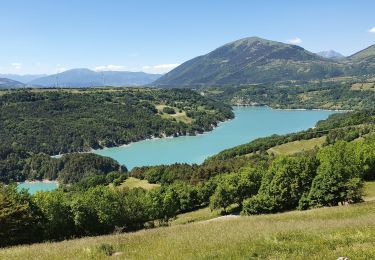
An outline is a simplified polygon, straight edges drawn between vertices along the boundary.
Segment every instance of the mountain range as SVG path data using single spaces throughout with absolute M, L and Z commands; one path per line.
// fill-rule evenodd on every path
M 0 74 L 0 78 L 5 78 L 16 81 L 26 84 L 31 81 L 36 79 L 39 78 L 47 76 L 47 74 L 30 74 L 26 75 L 10 74 Z
M 175 87 L 193 87 L 221 85 L 269 83 L 296 80 L 312 80 L 344 76 L 375 75 L 375 44 L 350 56 L 346 57 L 337 52 L 331 50 L 317 53 L 313 53 L 299 46 L 264 39 L 257 37 L 249 37 L 226 44 L 205 55 L 199 56 L 187 61 L 171 71 L 163 75 L 140 72 L 112 71 L 99 72 L 87 69 L 74 69 L 51 75 L 28 75 L 0 74 L 0 78 L 4 78 L 0 87 L 20 87 L 24 84 L 28 87 L 85 87 L 108 86 L 136 86 L 149 85 L 168 88 Z
M 108 71 L 98 72 L 82 68 L 84 69 L 74 69 L 65 71 L 60 73 L 39 78 L 32 80 L 28 84 L 37 86 L 50 87 L 56 86 L 63 87 L 84 87 L 107 86 L 137 86 L 149 84 L 161 76 L 162 75 L 156 74 L 149 74 L 142 72 L 113 71 Z
M 80 88 L 103 86 L 137 86 L 146 85 L 154 81 L 162 75 L 158 74 L 150 74 L 142 72 L 112 71 L 108 71 L 98 72 L 84 68 L 82 69 L 72 69 L 57 74 L 49 75 L 28 75 L 6 74 L 0 74 L 1 81 L 0 84 L 0 88 L 36 87 L 82 87 Z
M 328 53 L 329 57 L 324 57 L 314 53 L 310 52 L 299 46 L 267 40 L 257 37 L 249 37 L 226 44 L 205 55 L 199 56 L 187 61 L 155 81 L 152 85 L 164 87 L 196 87 L 208 85 L 247 84 L 266 83 L 295 80 L 307 80 L 366 74 L 375 74 L 375 45 L 346 58 L 338 59 L 332 57 L 332 53 Z

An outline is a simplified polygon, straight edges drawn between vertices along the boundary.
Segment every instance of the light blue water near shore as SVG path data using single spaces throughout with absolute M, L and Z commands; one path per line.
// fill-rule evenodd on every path
M 225 149 L 248 142 L 259 137 L 263 137 L 275 134 L 284 134 L 299 131 L 313 127 L 319 120 L 326 119 L 329 115 L 334 113 L 334 111 L 313 110 L 276 110 L 266 107 L 234 107 L 235 119 L 220 124 L 217 128 L 210 132 L 195 136 L 186 136 L 175 138 L 168 138 L 145 140 L 121 147 L 108 148 L 94 151 L 97 154 L 110 157 L 125 165 L 130 169 L 136 166 L 140 166 L 178 163 L 202 163 L 206 158 L 215 154 Z
M 58 183 L 56 182 L 47 182 L 38 181 L 34 182 L 23 182 L 18 185 L 16 189 L 20 190 L 24 188 L 29 190 L 27 191 L 31 194 L 35 194 L 38 191 L 49 191 L 57 189 L 58 185 Z

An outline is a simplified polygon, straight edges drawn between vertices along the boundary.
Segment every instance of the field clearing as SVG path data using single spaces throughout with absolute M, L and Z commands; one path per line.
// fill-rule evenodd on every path
M 345 256 L 351 259 L 375 259 L 375 202 L 366 202 L 360 204 L 329 208 L 323 208 L 306 211 L 296 211 L 278 214 L 231 218 L 226 218 L 219 221 L 207 221 L 141 231 L 133 233 L 86 238 L 55 243 L 47 243 L 16 247 L 0 250 L 0 259 L 103 259 L 107 257 L 104 250 L 99 249 L 104 245 L 111 248 L 112 258 L 119 259 L 255 259 L 336 259 L 341 256 Z
M 124 181 L 119 187 L 120 188 L 126 188 L 130 189 L 137 188 L 142 188 L 146 190 L 150 190 L 161 186 L 158 184 L 151 184 L 146 180 L 142 180 L 132 177 L 130 177 Z
M 268 153 L 270 154 L 279 155 L 283 154 L 284 155 L 289 155 L 305 151 L 313 150 L 316 147 L 321 147 L 324 143 L 326 139 L 326 136 L 322 136 L 322 137 L 310 139 L 308 140 L 303 140 L 295 141 L 276 146 L 269 149 L 268 148 Z
M 167 105 L 156 105 L 156 109 L 157 109 L 160 114 L 161 112 L 161 117 L 165 119 L 173 119 L 173 117 L 176 121 L 181 122 L 188 124 L 192 123 L 193 119 L 187 116 L 185 111 L 179 112 L 179 109 L 174 107 L 170 107 L 174 109 L 176 113 L 174 114 L 168 114 L 163 112 L 163 108 L 167 107 Z
M 366 91 L 368 90 L 375 91 L 375 83 L 371 82 L 369 83 L 358 83 L 352 84 L 351 89 L 351 90 L 360 91 Z

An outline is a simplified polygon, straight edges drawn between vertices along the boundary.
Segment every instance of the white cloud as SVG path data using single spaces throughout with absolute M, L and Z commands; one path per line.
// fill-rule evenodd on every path
M 57 73 L 59 73 L 63 72 L 67 70 L 68 69 L 63 67 L 59 67 L 56 69 Z
M 142 69 L 144 72 L 151 73 L 166 73 L 180 65 L 180 64 L 175 63 L 173 64 L 162 64 L 151 66 L 147 65 L 142 67 Z
M 371 33 L 375 33 L 375 27 L 374 27 L 370 29 L 369 32 Z
M 119 65 L 105 65 L 101 66 L 98 66 L 93 69 L 96 71 L 121 71 L 125 70 L 125 66 Z
M 15 62 L 11 63 L 11 66 L 16 70 L 20 70 L 22 67 L 22 63 L 18 62 Z
M 300 38 L 296 37 L 292 39 L 290 39 L 289 38 L 288 43 L 293 44 L 301 44 L 302 42 L 302 40 Z

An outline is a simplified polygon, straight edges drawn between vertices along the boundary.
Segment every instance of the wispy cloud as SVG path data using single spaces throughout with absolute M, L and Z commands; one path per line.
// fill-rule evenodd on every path
M 68 69 L 64 67 L 60 64 L 56 64 L 56 72 L 59 73 L 63 72 L 67 70 Z
M 173 64 L 162 64 L 150 66 L 149 65 L 141 67 L 144 72 L 153 73 L 166 73 L 180 65 L 181 64 L 175 63 Z
M 18 62 L 15 62 L 11 63 L 11 66 L 16 70 L 20 70 L 22 67 L 22 63 Z
M 374 27 L 370 29 L 369 32 L 371 33 L 375 33 L 375 27 Z
M 287 42 L 291 44 L 301 44 L 302 42 L 302 40 L 298 37 L 294 37 L 296 38 L 291 39 L 290 38 Z
M 125 70 L 125 66 L 119 65 L 105 65 L 101 66 L 98 66 L 93 69 L 96 71 L 121 71 Z

